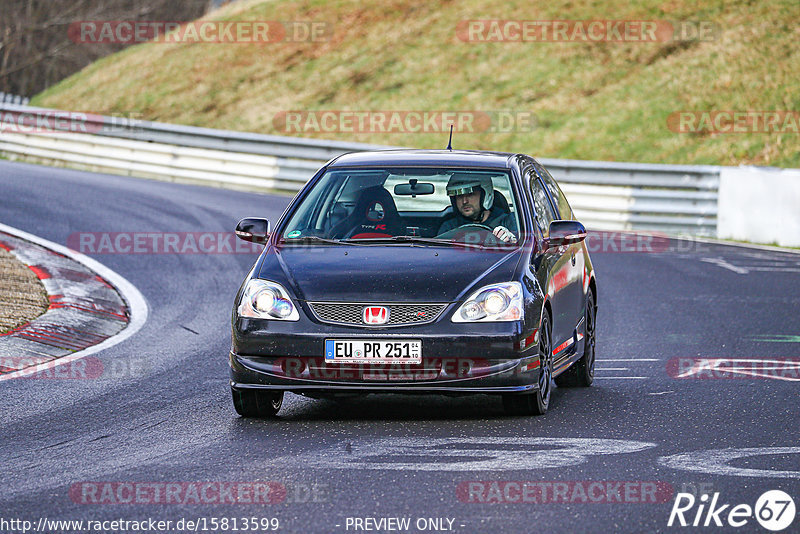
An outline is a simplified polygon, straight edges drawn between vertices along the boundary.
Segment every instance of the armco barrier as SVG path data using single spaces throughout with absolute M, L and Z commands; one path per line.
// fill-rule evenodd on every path
M 237 132 L 98 116 L 82 116 L 78 130 L 92 133 L 74 133 L 75 124 L 44 121 L 50 129 L 36 127 L 26 128 L 25 116 L 31 124 L 51 116 L 58 111 L 11 104 L 0 104 L 0 152 L 9 158 L 143 177 L 253 190 L 296 192 L 325 161 L 345 152 L 391 148 L 383 146 Z M 668 233 L 717 236 L 717 200 L 721 168 L 716 166 L 693 166 L 540 159 L 562 186 L 579 218 L 590 228 L 618 230 L 656 230 Z

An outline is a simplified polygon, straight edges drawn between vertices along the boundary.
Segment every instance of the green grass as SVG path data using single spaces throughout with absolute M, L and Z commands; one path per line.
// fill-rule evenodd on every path
M 397 0 L 367 4 L 351 1 L 244 0 L 226 7 L 208 18 L 234 20 L 316 20 L 333 24 L 332 40 L 320 43 L 240 44 L 143 44 L 103 59 L 33 99 L 35 105 L 108 114 L 133 112 L 145 119 L 225 129 L 281 134 L 272 124 L 276 113 L 288 110 L 505 110 L 533 112 L 538 121 L 530 132 L 455 134 L 454 147 L 526 152 L 541 157 L 698 164 L 748 164 L 800 167 L 799 133 L 699 134 L 674 133 L 666 126 L 669 114 L 680 110 L 800 110 L 800 50 L 796 22 L 800 17 L 800 3 L 793 1 L 751 2 L 673 0 L 667 3 L 642 1 L 576 2 L 561 0 L 540 3 L 478 0 L 432 2 Z M 464 19 L 586 20 L 591 19 L 697 21 L 713 21 L 718 29 L 715 40 L 672 43 L 465 43 L 458 39 L 455 26 Z M 384 144 L 436 148 L 446 146 L 445 134 L 360 134 L 303 132 L 295 135 Z

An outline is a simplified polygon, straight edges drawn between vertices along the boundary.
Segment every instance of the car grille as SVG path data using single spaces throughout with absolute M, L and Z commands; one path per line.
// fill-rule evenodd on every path
M 429 323 L 434 321 L 442 312 L 448 304 L 383 304 L 389 311 L 389 321 L 382 325 L 365 325 L 362 320 L 362 315 L 364 307 L 379 305 L 371 303 L 334 303 L 308 302 L 309 306 L 316 317 L 321 321 L 336 324 L 360 326 L 373 326 L 377 327 L 398 326 Z

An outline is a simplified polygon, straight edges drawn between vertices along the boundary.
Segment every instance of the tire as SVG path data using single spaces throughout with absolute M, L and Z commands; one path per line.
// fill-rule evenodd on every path
M 554 380 L 559 387 L 588 387 L 592 385 L 594 379 L 596 334 L 595 330 L 596 308 L 594 304 L 594 300 L 593 293 L 590 291 L 587 296 L 587 301 L 584 318 L 585 324 L 584 355 L 568 369 Z
M 538 389 L 535 393 L 527 394 L 509 394 L 503 395 L 503 403 L 505 411 L 511 415 L 544 415 L 548 410 L 552 387 L 553 362 L 552 353 L 552 332 L 549 315 L 545 314 L 542 319 L 539 332 L 539 344 L 540 372 Z
M 253 389 L 239 389 L 231 388 L 234 408 L 239 415 L 243 417 L 266 418 L 271 418 L 276 416 L 282 405 L 284 391 L 269 391 Z

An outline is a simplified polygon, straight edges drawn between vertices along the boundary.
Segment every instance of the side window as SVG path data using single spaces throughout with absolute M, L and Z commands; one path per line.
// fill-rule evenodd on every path
M 568 202 L 565 195 L 547 170 L 544 167 L 538 166 L 536 168 L 549 192 L 551 197 L 556 204 L 559 212 L 560 218 L 566 220 L 573 220 L 574 216 L 571 207 Z
M 545 191 L 541 183 L 533 172 L 529 171 L 525 173 L 529 181 L 530 189 L 534 203 L 535 215 L 536 220 L 542 231 L 544 236 L 547 237 L 549 233 L 549 226 L 555 217 Z

